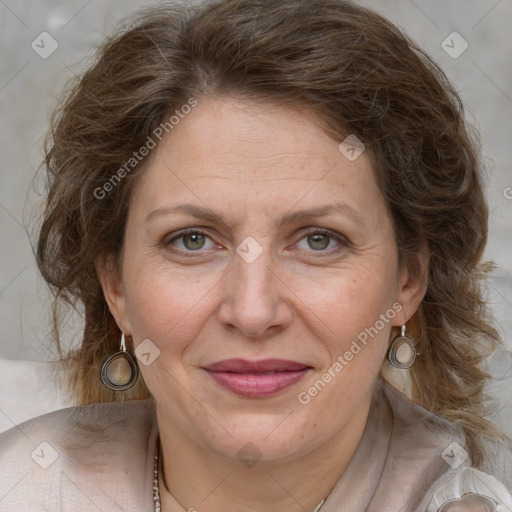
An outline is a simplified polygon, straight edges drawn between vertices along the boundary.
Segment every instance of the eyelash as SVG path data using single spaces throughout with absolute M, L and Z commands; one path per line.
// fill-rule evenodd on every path
M 198 234 L 203 235 L 211 239 L 209 233 L 199 228 L 187 228 L 179 232 L 170 239 L 166 238 L 163 242 L 163 246 L 173 252 L 178 253 L 186 257 L 197 257 L 203 255 L 203 251 L 199 249 L 195 251 L 170 248 L 171 244 L 189 234 Z M 299 241 L 311 235 L 318 234 L 325 235 L 332 239 L 334 239 L 338 242 L 338 246 L 329 250 L 310 251 L 313 252 L 320 253 L 321 256 L 330 255 L 348 247 L 349 243 L 345 237 L 330 230 L 319 228 L 306 228 L 302 237 Z

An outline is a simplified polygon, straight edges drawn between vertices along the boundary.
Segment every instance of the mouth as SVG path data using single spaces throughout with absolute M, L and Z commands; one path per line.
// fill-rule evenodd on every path
M 296 384 L 310 371 L 313 367 L 294 361 L 279 359 L 269 359 L 258 361 L 250 361 L 242 359 L 229 359 L 214 363 L 203 368 L 218 385 L 236 395 L 252 398 L 262 398 L 275 395 Z

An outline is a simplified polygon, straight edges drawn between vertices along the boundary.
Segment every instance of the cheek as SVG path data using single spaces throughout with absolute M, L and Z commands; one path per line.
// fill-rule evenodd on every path
M 139 365 L 144 381 L 152 393 L 162 401 L 180 404 L 186 409 L 186 404 L 180 401 L 180 387 L 172 384 L 176 382 L 187 383 L 186 387 L 191 389 L 192 385 L 183 363 L 186 351 L 195 346 L 191 342 L 199 336 L 204 322 L 210 316 L 205 308 L 207 303 L 205 296 L 212 285 L 190 275 L 172 273 L 167 269 L 149 262 L 139 265 L 134 261 L 126 264 L 126 275 L 130 277 L 125 284 L 126 310 L 132 330 L 132 337 L 135 348 L 148 338 L 158 349 L 158 356 L 149 366 Z
M 319 280 L 299 279 L 290 282 L 290 286 L 307 307 L 304 311 L 309 309 L 310 325 L 319 328 L 318 337 L 326 341 L 331 353 L 336 352 L 336 355 L 347 350 L 352 341 L 360 335 L 364 340 L 364 333 L 370 338 L 387 340 L 393 318 L 400 307 L 396 302 L 398 283 L 398 274 L 395 260 L 391 257 L 376 259 L 371 262 L 367 261 L 363 264 L 355 263 L 342 269 L 337 269 Z M 368 330 L 372 332 L 372 336 L 368 335 Z M 375 327 L 379 333 L 375 334 Z
M 337 426 L 344 423 L 369 393 L 381 366 L 386 353 L 393 319 L 400 314 L 400 306 L 395 302 L 396 298 L 398 272 L 394 258 L 381 259 L 344 269 L 337 273 L 337 278 L 327 279 L 315 288 L 315 293 L 310 292 L 309 299 L 313 312 L 309 314 L 311 330 L 317 329 L 314 336 L 321 341 L 327 353 L 313 380 L 301 387 L 298 399 L 301 404 L 321 412 L 326 424 Z M 343 407 L 332 407 L 332 403 L 343 404 Z
M 306 417 L 317 416 L 310 411 L 316 411 L 322 418 L 321 430 L 336 431 L 340 425 L 344 425 L 368 396 L 377 376 L 386 353 L 393 319 L 398 315 L 400 306 L 394 302 L 395 297 L 396 283 L 392 278 L 392 272 L 378 279 L 369 276 L 349 277 L 348 271 L 346 277 L 321 288 L 321 291 L 309 299 L 317 304 L 316 315 L 310 314 L 311 324 L 317 327 L 316 337 L 321 340 L 328 353 L 314 379 L 299 389 L 298 402 L 307 409 Z
M 136 343 L 148 338 L 161 347 L 178 349 L 195 336 L 211 312 L 206 310 L 210 295 L 215 293 L 215 284 L 219 279 L 213 272 L 201 273 L 191 267 L 179 269 L 174 269 L 164 258 L 146 258 L 134 255 L 126 258 L 124 266 L 125 271 L 124 292 L 126 303 L 126 310 L 133 332 L 133 337 Z

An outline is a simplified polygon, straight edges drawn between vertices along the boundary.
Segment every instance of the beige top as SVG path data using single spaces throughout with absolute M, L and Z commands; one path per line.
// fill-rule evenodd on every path
M 147 400 L 100 404 L 64 409 L 30 420 L 0 435 L 0 512 L 76 511 L 85 512 L 153 512 L 153 465 L 158 431 L 153 398 Z M 479 469 L 473 468 L 464 448 L 463 434 L 456 426 L 413 403 L 404 395 L 379 379 L 376 384 L 367 424 L 361 441 L 348 467 L 321 508 L 324 512 L 512 512 L 512 452 L 509 446 L 488 446 L 486 461 Z M 174 501 L 170 512 L 185 512 L 178 503 Z

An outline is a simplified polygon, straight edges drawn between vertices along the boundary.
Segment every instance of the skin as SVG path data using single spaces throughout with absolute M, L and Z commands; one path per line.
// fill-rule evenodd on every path
M 397 248 L 388 211 L 365 152 L 351 163 L 338 149 L 338 142 L 325 135 L 311 112 L 232 98 L 203 98 L 157 148 L 131 198 L 120 275 L 97 265 L 107 302 L 121 330 L 133 337 L 135 347 L 148 338 L 161 350 L 160 356 L 149 366 L 140 365 L 145 382 L 155 398 L 162 446 L 165 481 L 160 481 L 163 510 L 169 510 L 169 491 L 185 510 L 192 507 L 201 512 L 224 510 L 305 512 L 313 509 L 329 492 L 345 470 L 358 445 L 367 420 L 372 389 L 389 344 L 391 327 L 409 321 L 425 294 L 425 283 L 399 267 Z M 200 367 L 232 356 L 253 360 L 280 358 L 298 361 L 313 367 L 301 381 L 277 395 L 265 398 L 242 398 L 222 388 Z M 296 398 L 326 372 L 350 347 L 352 341 L 397 302 L 404 307 L 308 405 L 301 405 Z M 302 219 L 286 225 L 277 224 L 282 215 L 342 201 L 354 211 L 354 216 L 344 209 L 325 216 Z M 205 221 L 186 214 L 150 214 L 155 210 L 174 206 L 187 202 L 220 213 L 226 222 Z M 235 251 L 246 237 L 253 237 L 264 251 L 250 264 Z M 244 467 L 236 453 L 250 442 L 262 455 L 253 467 Z M 201 228 L 208 233 L 205 239 L 178 238 L 172 241 L 180 229 Z M 316 239 L 304 231 L 308 227 L 331 230 L 335 236 Z

